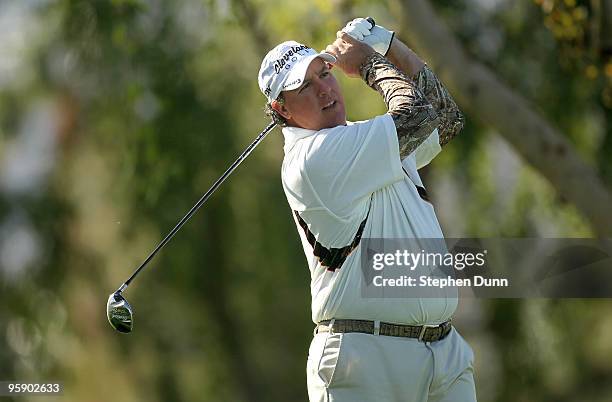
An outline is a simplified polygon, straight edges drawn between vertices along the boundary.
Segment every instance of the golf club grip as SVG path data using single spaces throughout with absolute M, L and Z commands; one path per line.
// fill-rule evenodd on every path
M 254 149 L 258 144 L 276 125 L 276 123 L 272 122 L 264 129 L 236 160 L 199 200 L 156 247 L 144 261 L 124 283 L 117 291 L 119 293 L 123 291 L 138 274 L 152 259 L 161 248 L 170 241 L 170 240 L 178 231 L 209 198 L 223 182 Z

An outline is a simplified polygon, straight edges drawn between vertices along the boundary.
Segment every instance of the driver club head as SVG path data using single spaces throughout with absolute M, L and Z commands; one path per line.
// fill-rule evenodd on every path
M 116 292 L 111 294 L 110 293 L 107 303 L 107 318 L 112 327 L 119 332 L 124 333 L 130 333 L 133 328 L 133 311 L 126 299 L 122 296 L 120 292 Z

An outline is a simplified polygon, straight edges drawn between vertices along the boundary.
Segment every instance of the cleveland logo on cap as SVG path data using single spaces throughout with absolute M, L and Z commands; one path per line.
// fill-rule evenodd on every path
M 300 51 L 307 49 L 311 49 L 309 47 L 304 45 L 299 45 L 301 46 L 293 46 L 281 56 L 282 57 L 274 62 L 274 66 L 276 74 L 279 74 L 282 70 L 282 69 L 289 60 L 289 58 Z

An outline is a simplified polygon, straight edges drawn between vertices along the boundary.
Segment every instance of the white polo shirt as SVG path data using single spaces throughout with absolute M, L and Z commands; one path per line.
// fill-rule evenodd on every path
M 417 169 L 429 163 L 440 151 L 437 129 L 410 155 L 400 162 L 398 139 L 394 122 L 388 113 L 369 120 L 317 131 L 293 127 L 283 127 L 285 140 L 282 179 L 283 187 L 294 216 L 311 273 L 312 317 L 314 323 L 333 318 L 375 320 L 403 324 L 434 324 L 444 322 L 452 316 L 457 306 L 457 292 L 450 292 L 439 298 L 379 298 L 363 297 L 361 292 L 363 276 L 360 264 L 361 253 L 359 247 L 352 251 L 340 266 L 332 269 L 321 261 L 321 256 L 333 249 L 350 246 L 365 219 L 362 238 L 444 238 L 432 205 L 420 196 L 417 188 L 422 185 Z

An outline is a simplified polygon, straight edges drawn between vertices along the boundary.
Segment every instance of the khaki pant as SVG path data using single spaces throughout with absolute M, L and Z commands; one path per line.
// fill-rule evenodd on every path
M 310 347 L 307 365 L 307 382 L 310 402 L 363 402 L 476 402 L 473 372 L 473 350 L 454 328 L 447 337 L 440 341 L 428 343 L 420 342 L 416 339 L 353 333 L 320 333 L 315 335 Z

